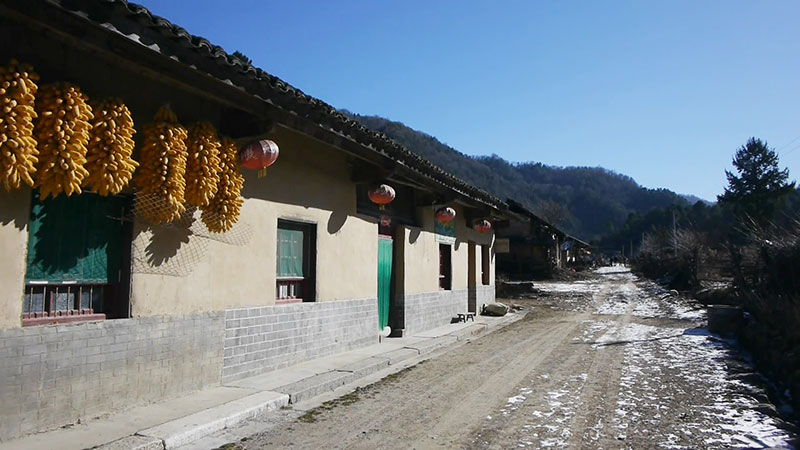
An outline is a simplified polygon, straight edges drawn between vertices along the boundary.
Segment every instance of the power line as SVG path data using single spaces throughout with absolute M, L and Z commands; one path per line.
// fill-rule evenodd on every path
M 800 149 L 800 144 L 798 144 L 787 151 L 782 153 L 781 156 L 785 156 L 792 153 L 794 151 L 798 149 Z
M 787 147 L 799 139 L 800 139 L 800 135 L 798 135 L 798 136 L 791 140 L 787 143 L 780 147 L 775 150 L 778 151 L 779 151 L 784 148 Z M 797 148 L 796 146 L 795 148 Z

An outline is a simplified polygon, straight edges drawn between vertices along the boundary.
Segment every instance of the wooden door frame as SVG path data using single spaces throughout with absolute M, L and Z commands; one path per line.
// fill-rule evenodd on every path
M 476 273 L 477 269 L 476 258 L 476 243 L 472 240 L 468 241 L 467 270 L 467 306 L 468 312 L 477 312 L 477 278 Z

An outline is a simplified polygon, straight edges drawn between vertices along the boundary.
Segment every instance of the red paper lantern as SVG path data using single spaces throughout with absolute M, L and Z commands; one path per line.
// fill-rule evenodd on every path
M 450 207 L 444 207 L 436 210 L 435 216 L 438 221 L 442 223 L 447 223 L 452 221 L 456 217 L 456 213 L 454 209 Z
M 245 168 L 259 171 L 259 178 L 266 174 L 266 168 L 272 165 L 277 159 L 279 155 L 279 147 L 274 141 L 268 140 L 261 140 L 248 144 L 239 151 L 239 157 L 240 165 Z
M 380 210 L 385 210 L 385 205 L 391 203 L 395 198 L 395 190 L 390 186 L 386 184 L 379 184 L 369 189 L 368 194 L 369 200 L 378 205 Z
M 478 220 L 474 225 L 474 229 L 480 233 L 484 233 L 489 231 L 491 228 L 491 223 L 487 220 Z

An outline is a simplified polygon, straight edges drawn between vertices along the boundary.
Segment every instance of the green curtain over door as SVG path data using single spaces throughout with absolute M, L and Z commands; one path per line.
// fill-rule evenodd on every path
M 277 243 L 278 247 L 277 256 L 277 274 L 278 278 L 287 277 L 303 278 L 305 275 L 303 269 L 303 251 L 304 241 L 303 231 L 297 230 L 278 228 L 277 233 Z
M 120 197 L 102 197 L 89 193 L 68 197 L 62 195 L 39 202 L 38 192 L 34 191 L 30 224 L 27 259 L 26 282 L 34 281 L 56 283 L 71 281 L 79 283 L 118 283 L 121 277 L 120 271 L 123 240 L 123 224 L 121 220 L 125 213 L 125 199 Z
M 378 260 L 378 308 L 379 330 L 383 330 L 388 325 L 391 282 L 392 271 L 393 249 L 393 242 L 391 238 L 385 237 L 379 237 Z

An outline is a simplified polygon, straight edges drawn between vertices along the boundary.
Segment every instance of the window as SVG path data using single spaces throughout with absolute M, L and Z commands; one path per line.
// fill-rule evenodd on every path
M 482 285 L 490 285 L 490 245 L 482 245 L 481 247 L 482 259 L 481 257 L 482 262 L 481 266 L 482 274 Z
M 314 301 L 314 282 L 316 225 L 280 220 L 279 219 L 277 233 L 276 280 L 276 303 L 294 303 Z
M 88 193 L 70 197 L 62 196 L 39 201 L 38 191 L 33 192 L 23 302 L 23 326 L 129 317 L 128 288 L 130 269 L 131 222 L 124 219 L 131 206 L 130 198 L 120 196 L 102 197 Z
M 443 290 L 451 290 L 452 285 L 451 282 L 452 278 L 451 261 L 451 249 L 450 245 L 444 244 L 439 244 L 439 288 Z

